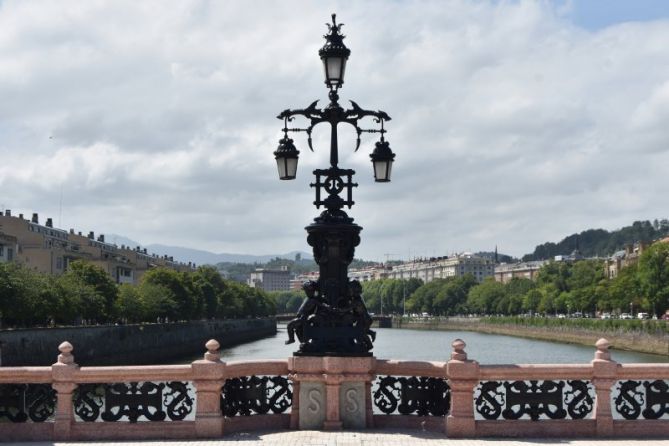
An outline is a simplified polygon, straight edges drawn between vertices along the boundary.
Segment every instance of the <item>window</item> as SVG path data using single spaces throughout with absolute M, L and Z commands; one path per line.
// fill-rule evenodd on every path
M 13 259 L 13 250 L 12 248 L 8 248 L 7 251 L 7 259 L 8 261 L 12 261 Z
M 63 258 L 61 257 L 57 257 L 56 260 L 56 269 L 63 269 Z
M 2 245 L 0 245 L 0 257 L 4 256 L 4 246 Z

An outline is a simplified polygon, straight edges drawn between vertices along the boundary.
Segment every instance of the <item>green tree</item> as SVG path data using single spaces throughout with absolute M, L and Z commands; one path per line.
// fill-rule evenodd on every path
M 141 305 L 145 312 L 145 320 L 153 322 L 158 322 L 166 319 L 174 322 L 180 318 L 179 307 L 172 291 L 166 285 L 158 284 L 148 281 L 143 281 L 138 288 Z
M 652 311 L 658 316 L 664 313 L 665 310 L 669 308 L 669 243 L 655 243 L 645 250 L 639 259 L 638 270 L 639 281 L 643 294 L 647 301 L 649 306 L 648 310 Z
M 207 318 L 212 318 L 216 316 L 218 308 L 218 295 L 223 292 L 226 286 L 225 281 L 220 274 L 214 267 L 208 266 L 200 266 L 194 274 L 193 281 L 194 288 L 198 293 L 203 304 L 202 313 Z
M 63 276 L 65 281 L 69 282 L 68 286 L 81 287 L 78 290 L 82 299 L 82 311 L 87 314 L 86 318 L 95 319 L 100 322 L 113 320 L 114 316 L 115 302 L 118 297 L 118 290 L 117 286 L 109 275 L 102 268 L 87 262 L 81 260 L 77 260 L 70 263 L 67 271 Z M 103 302 L 103 308 L 97 314 L 98 302 L 101 298 Z M 92 289 L 95 296 L 90 295 L 85 289 L 84 285 Z
M 500 304 L 506 296 L 505 287 L 502 283 L 498 282 L 491 278 L 488 278 L 480 284 L 469 291 L 467 300 L 467 304 L 470 309 L 476 313 L 489 314 L 500 311 Z
M 68 297 L 68 302 L 76 311 L 77 316 L 82 319 L 88 324 L 98 323 L 106 320 L 107 314 L 106 302 L 105 297 L 98 293 L 94 286 L 90 285 L 77 273 L 67 273 L 58 278 L 58 284 L 62 294 Z
M 189 283 L 189 277 L 187 273 L 182 274 L 172 269 L 160 267 L 147 271 L 142 278 L 142 285 L 147 284 L 158 286 L 169 291 L 168 299 L 172 301 L 175 305 L 175 312 L 169 316 L 171 320 L 188 320 L 197 317 L 197 300 L 192 291 L 192 283 Z
M 543 295 L 538 289 L 535 288 L 530 290 L 523 296 L 522 309 L 527 312 L 534 313 L 538 312 Z
M 144 306 L 138 287 L 128 284 L 122 284 L 119 288 L 119 296 L 116 302 L 116 314 L 121 318 L 131 323 L 141 322 L 146 320 L 146 312 Z

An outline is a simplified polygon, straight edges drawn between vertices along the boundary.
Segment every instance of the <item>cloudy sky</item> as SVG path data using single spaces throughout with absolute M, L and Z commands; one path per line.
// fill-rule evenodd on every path
M 364 229 L 357 256 L 366 259 L 403 258 L 495 249 L 520 257 L 537 244 L 592 227 L 615 229 L 636 220 L 668 217 L 669 114 L 669 2 L 659 1 L 280 1 L 0 1 L 0 208 L 48 217 L 60 228 L 120 234 L 147 244 L 161 243 L 220 252 L 266 254 L 308 249 L 303 228 L 314 216 L 311 170 L 328 164 L 328 128 L 315 131 L 315 153 L 310 153 L 301 134 L 295 137 L 301 155 L 297 181 L 279 181 L 272 154 L 282 133 L 276 115 L 285 108 L 303 108 L 316 99 L 327 100 L 318 53 L 330 14 L 337 11 L 351 54 L 341 98 L 391 115 L 388 138 L 397 155 L 391 183 L 374 184 L 369 155 L 376 138 L 369 134 L 358 153 L 352 152 L 354 136 L 347 128 L 340 131 L 340 166 L 356 169 L 359 186 L 351 214 Z

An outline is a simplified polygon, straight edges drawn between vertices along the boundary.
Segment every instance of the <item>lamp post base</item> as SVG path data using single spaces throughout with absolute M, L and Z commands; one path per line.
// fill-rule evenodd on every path
M 313 320 L 304 327 L 303 338 L 305 341 L 300 345 L 300 349 L 293 356 L 312 356 L 359 357 L 364 357 L 373 356 L 370 351 L 372 347 L 371 340 L 365 331 L 364 327 L 342 325 L 340 321 L 330 319 L 322 321 Z

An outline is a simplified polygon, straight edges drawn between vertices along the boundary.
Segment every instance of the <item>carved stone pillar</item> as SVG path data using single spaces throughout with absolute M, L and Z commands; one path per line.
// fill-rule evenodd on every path
M 224 431 L 224 419 L 220 407 L 221 391 L 225 378 L 225 363 L 221 362 L 219 349 L 220 345 L 216 340 L 212 339 L 206 343 L 207 350 L 203 360 L 194 361 L 192 365 L 194 385 L 197 393 L 197 400 L 195 420 L 195 427 L 198 438 L 220 438 Z
M 371 426 L 368 421 L 371 417 L 370 394 L 374 357 L 301 357 L 291 357 L 289 361 L 290 378 L 293 382 L 294 394 L 294 403 L 291 418 L 291 427 L 302 429 L 314 429 L 337 430 L 344 428 L 363 428 Z
M 601 338 L 595 343 L 597 350 L 595 354 L 595 359 L 591 362 L 593 369 L 593 377 L 592 382 L 596 390 L 595 411 L 596 433 L 598 437 L 609 437 L 613 435 L 613 422 L 611 406 L 611 387 L 615 385 L 618 365 L 616 362 L 611 360 L 611 356 L 609 350 L 610 344 L 608 340 Z
M 53 435 L 55 440 L 67 440 L 71 439 L 71 432 L 74 421 L 74 416 L 72 400 L 72 394 L 77 387 L 75 375 L 80 368 L 74 361 L 74 357 L 72 354 L 73 346 L 67 341 L 60 344 L 58 348 L 60 352 L 56 363 L 52 365 L 52 371 L 53 387 L 57 393 L 57 401 L 55 414 Z
M 471 438 L 476 436 L 476 427 L 474 415 L 474 400 L 473 395 L 474 389 L 479 382 L 479 364 L 475 361 L 468 360 L 464 349 L 466 345 L 461 339 L 457 339 L 451 344 L 454 350 L 447 364 L 447 374 L 451 391 L 451 410 L 446 419 L 446 431 L 448 436 L 452 438 Z

